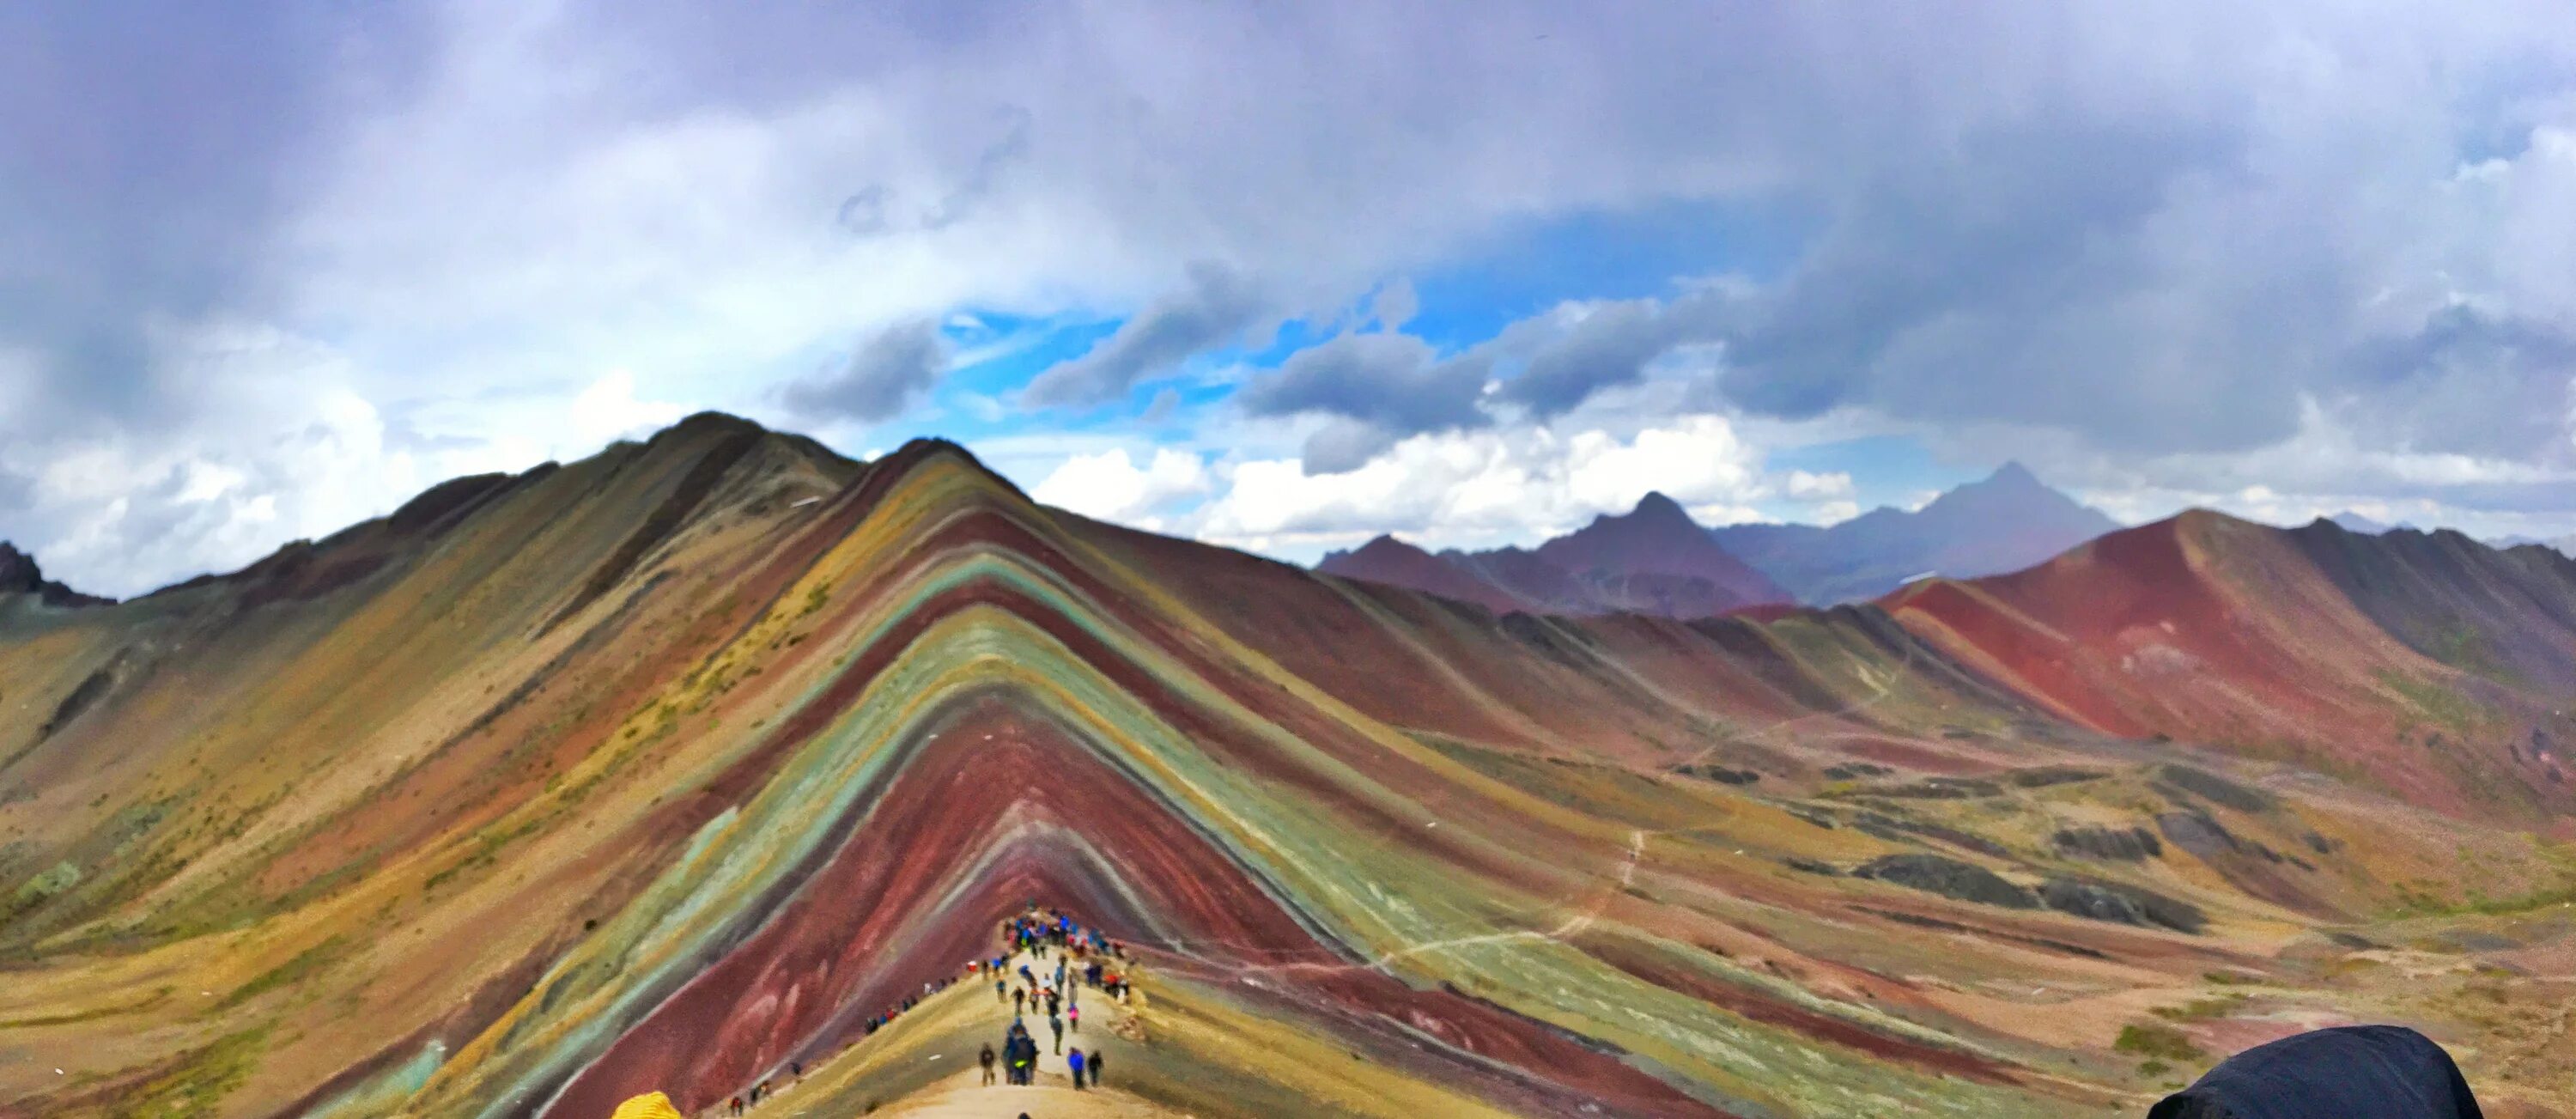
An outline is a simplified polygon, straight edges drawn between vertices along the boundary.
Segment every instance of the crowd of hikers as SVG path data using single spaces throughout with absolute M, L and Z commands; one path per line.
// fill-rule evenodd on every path
M 1053 1053 L 1062 1057 L 1075 1089 L 1097 1086 L 1104 1068 L 1103 1053 L 1065 1044 L 1067 1033 L 1079 1034 L 1081 1020 L 1080 991 L 1088 989 L 1124 1004 L 1130 1000 L 1132 976 L 1126 946 L 1078 923 L 1062 910 L 1032 906 L 1021 915 L 1002 921 L 999 931 L 1000 953 L 965 964 L 962 978 L 977 981 L 991 976 L 997 1001 L 1012 1006 L 1012 1018 L 998 1051 L 989 1043 L 979 1053 L 983 1084 L 995 1084 L 997 1065 L 1013 1086 L 1034 1084 L 1040 1048 L 1025 1017 L 1043 1010 Z M 861 1022 L 863 1035 L 872 1035 L 958 980 L 951 978 L 929 983 Z M 776 1094 L 776 1072 L 726 1102 L 725 1115 L 740 1116 Z M 802 1063 L 790 1063 L 783 1075 L 791 1083 L 802 1081 Z
M 1013 1015 L 998 1052 L 988 1043 L 979 1054 L 983 1084 L 995 1084 L 995 1065 L 999 1063 L 1010 1085 L 1033 1085 L 1038 1059 L 1038 1044 L 1025 1019 L 1034 1011 L 1044 1010 L 1053 1053 L 1063 1057 L 1074 1088 L 1096 1087 L 1104 1070 L 1103 1054 L 1096 1048 L 1088 1054 L 1077 1044 L 1067 1050 L 1066 1033 L 1080 1033 L 1080 992 L 1087 987 L 1125 1004 L 1132 993 L 1125 946 L 1081 925 L 1060 910 L 1034 908 L 1000 924 L 1001 954 L 970 967 L 992 975 L 997 1002 L 1010 1003 Z M 1014 968 L 1011 961 L 1024 953 L 1028 958 Z
M 2456 1064 L 2438 1044 L 2410 1029 L 2382 1024 L 2321 1029 L 2283 1038 L 2236 1054 L 2155 1105 L 2148 1119 L 2478 1119 L 2480 1108 Z M 1124 1003 L 1130 1000 L 1128 956 L 1123 945 L 1083 928 L 1061 911 L 1034 907 L 1000 925 L 1001 953 L 965 965 L 966 978 L 992 977 L 997 1001 L 1013 1008 L 999 1051 L 987 1042 L 978 1053 L 982 1085 L 995 1085 L 997 1065 L 1012 1086 L 1034 1084 L 1040 1049 L 1025 1017 L 1043 1008 L 1054 1045 L 1076 1089 L 1097 1087 L 1105 1070 L 1102 1052 L 1065 1045 L 1066 1033 L 1080 1034 L 1080 993 L 1087 988 Z M 612 1119 L 679 1119 L 665 1094 L 653 1092 L 625 1101 Z M 869 1034 L 950 984 L 943 980 L 868 1021 Z M 729 1101 L 730 1115 L 741 1115 L 773 1094 L 771 1078 Z M 801 1081 L 802 1064 L 789 1064 L 786 1073 Z

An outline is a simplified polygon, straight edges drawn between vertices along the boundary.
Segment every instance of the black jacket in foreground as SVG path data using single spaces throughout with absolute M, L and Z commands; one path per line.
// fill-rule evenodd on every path
M 2481 1119 L 2480 1109 L 2453 1060 L 2441 1047 L 2414 1030 L 2396 1026 L 2370 1025 L 2319 1030 L 2288 1037 L 2238 1053 L 2209 1071 L 2188 1088 L 2165 1098 L 2149 1112 L 2149 1119 Z

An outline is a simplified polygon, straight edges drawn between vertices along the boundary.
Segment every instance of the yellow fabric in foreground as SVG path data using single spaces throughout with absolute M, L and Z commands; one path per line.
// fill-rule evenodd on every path
M 619 1105 L 610 1119 L 685 1119 L 664 1093 L 657 1091 L 632 1098 Z

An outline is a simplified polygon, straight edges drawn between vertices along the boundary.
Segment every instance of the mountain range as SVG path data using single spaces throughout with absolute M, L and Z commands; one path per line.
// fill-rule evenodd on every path
M 1968 577 L 2024 569 L 2120 526 L 2115 521 L 2049 487 L 2017 463 L 2008 463 L 1988 478 L 1947 491 L 1915 511 L 1883 507 L 1831 526 L 1749 523 L 1706 529 L 1694 523 L 1678 503 L 1659 493 L 1649 494 L 1627 515 L 1597 517 L 1588 527 L 1528 549 L 1433 553 L 1384 535 L 1357 549 L 1328 553 L 1316 567 L 1322 573 L 1410 587 L 1508 612 L 1575 613 L 1638 612 L 1678 618 L 1705 617 L 1794 602 L 1818 606 L 1874 598 L 1926 574 Z
M 1510 548 L 1474 553 L 1450 551 L 1435 556 L 1385 535 L 1354 551 L 1327 554 L 1316 569 L 1328 574 L 1407 586 L 1487 605 L 1493 609 L 1562 613 L 1638 612 L 1667 617 L 1703 617 L 1791 601 L 1789 592 L 1727 551 L 1669 497 L 1651 492 L 1628 514 L 1597 516 L 1588 526 L 1528 550 Z
M 2565 555 L 2576 556 L 2576 533 L 2553 538 L 2544 538 L 2521 535 L 2509 536 L 2488 541 L 2491 547 L 2502 549 L 2533 545 L 2551 549 Z
M 1721 545 L 1792 589 L 1802 603 L 1823 604 L 1877 598 L 1911 578 L 1932 574 L 1964 578 L 2024 569 L 2119 527 L 2116 521 L 2050 487 L 2018 463 L 2007 463 L 1987 478 L 1949 490 L 1913 512 L 1885 506 L 1827 527 L 1787 524 L 1741 524 L 1712 531 Z
M 2484 541 L 2491 548 L 2505 550 L 2526 546 L 2537 546 L 2555 551 L 2563 555 L 2576 556 L 2576 533 L 2553 538 L 2518 535 L 2490 538 Z M 2409 522 L 2400 522 L 2394 525 L 2381 522 L 2353 511 L 2346 511 L 2322 519 L 2353 532 L 2370 535 L 2377 535 L 2395 531 L 2424 531 Z
M 2352 532 L 2369 535 L 2376 535 L 2400 528 L 2413 529 L 2418 527 L 2410 523 L 2388 524 L 2354 511 L 2347 510 L 2322 519 Z
M 1664 501 L 1521 554 L 1544 569 L 1428 594 L 1096 522 L 1037 504 L 953 443 L 920 440 L 870 462 L 712 413 L 581 461 L 442 484 L 385 518 L 126 603 L 86 603 L 13 566 L 0 597 L 0 1115 L 600 1115 L 649 1090 L 701 1115 L 770 1078 L 789 1114 L 961 1114 L 999 1099 L 966 1066 L 1011 1015 L 981 982 L 948 984 L 1029 903 L 1064 907 L 1124 944 L 1138 996 L 1073 1038 L 1115 1063 L 1093 1106 L 1130 1116 L 2132 1114 L 2222 1054 L 2318 1024 L 2398 1020 L 2446 1041 L 2489 1106 L 2537 1115 L 2576 1106 L 2566 973 L 2576 886 L 2576 560 L 2439 533 L 2279 530 L 2203 511 L 2105 534 L 2010 574 L 1916 580 L 1870 601 L 1798 609 Z M 1659 610 L 1496 609 L 1547 595 Z

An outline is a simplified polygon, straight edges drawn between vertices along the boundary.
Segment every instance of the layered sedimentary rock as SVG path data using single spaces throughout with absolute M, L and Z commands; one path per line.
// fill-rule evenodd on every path
M 805 1070 L 800 1107 L 898 1106 L 988 1039 L 947 1029 L 947 1009 L 871 1034 L 868 1019 L 990 949 L 993 922 L 1033 901 L 1066 906 L 1130 945 L 1145 975 L 1120 1087 L 1177 1114 L 2050 1114 L 2133 1105 L 2162 1084 L 2115 1048 L 2148 991 L 2185 999 L 2212 974 L 2266 976 L 2266 1021 L 2368 1013 L 2374 989 L 2284 946 L 2288 931 L 2367 925 L 2399 906 L 2542 897 L 2562 872 L 2531 827 L 2445 818 L 2374 783 L 2240 763 L 2259 743 L 2154 742 L 2118 702 L 2035 687 L 2030 669 L 1963 644 L 1958 625 L 1899 624 L 1923 601 L 1713 621 L 1509 614 L 1086 521 L 1035 505 L 953 445 L 924 441 L 868 464 L 712 415 L 577 464 L 442 486 L 398 513 L 243 570 L 114 606 L 0 614 L 0 1113 L 597 1116 L 648 1090 L 698 1112 L 791 1065 Z M 2167 837 L 2142 858 L 2100 859 L 2052 839 L 2083 829 Z M 2030 905 L 1929 892 L 1893 869 L 1926 865 Z M 2549 1091 L 2501 1035 L 2470 1067 Z

